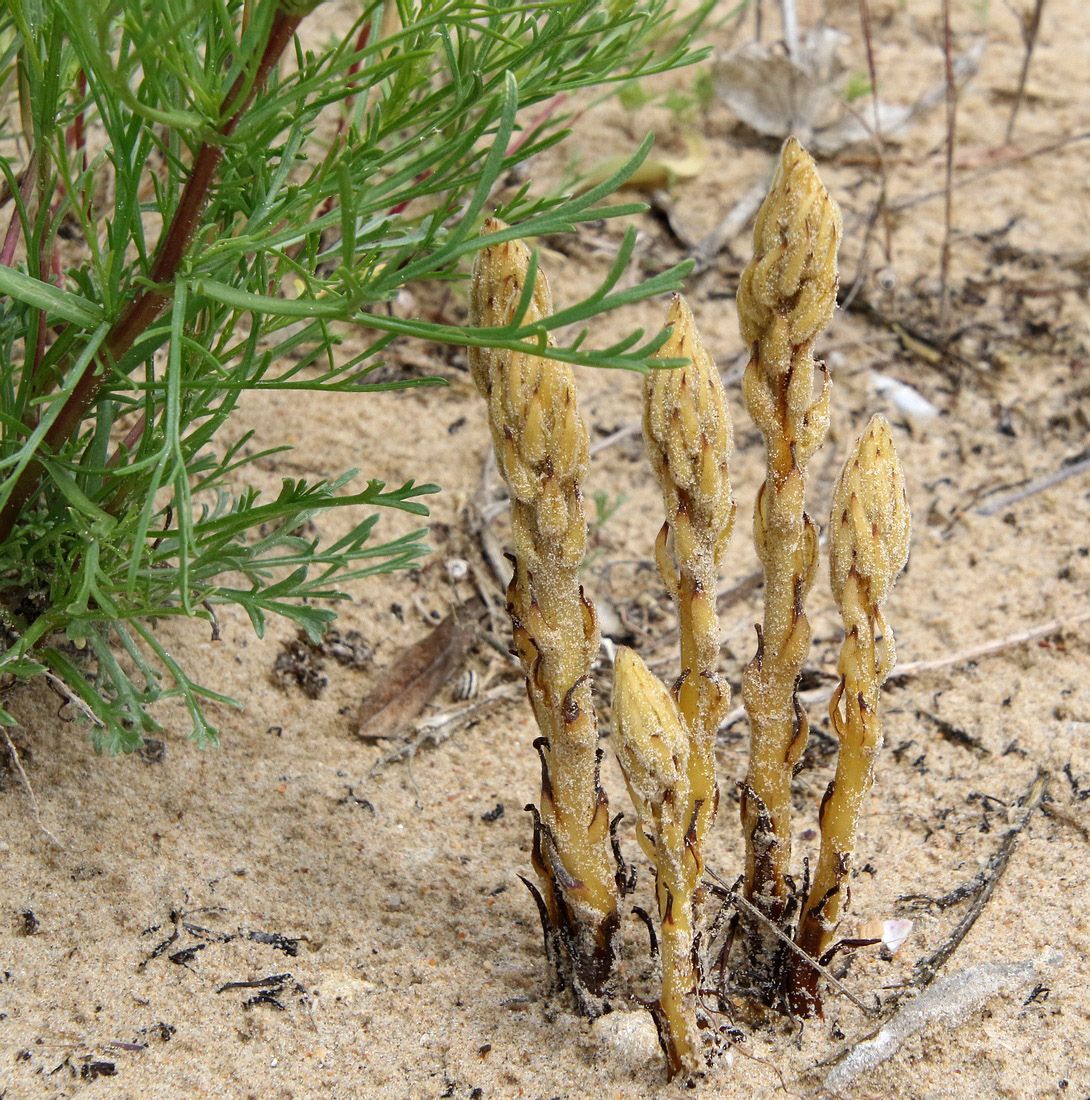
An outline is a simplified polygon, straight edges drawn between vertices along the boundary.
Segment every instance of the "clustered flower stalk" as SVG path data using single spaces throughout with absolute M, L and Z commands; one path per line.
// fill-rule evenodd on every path
M 797 699 L 796 686 L 811 643 L 811 628 L 803 606 L 818 564 L 818 534 L 803 506 L 808 463 L 823 441 L 828 427 L 829 381 L 825 367 L 813 358 L 813 342 L 832 317 L 837 289 L 836 255 L 841 233 L 840 212 L 821 183 L 811 158 L 793 137 L 785 143 L 774 182 L 756 218 L 753 258 L 742 275 L 737 298 L 741 334 L 751 353 L 742 383 L 746 405 L 766 444 L 766 475 L 754 508 L 754 540 L 765 578 L 765 604 L 757 651 L 742 677 L 743 697 L 751 728 L 751 751 L 748 772 L 741 790 L 741 814 L 746 843 L 744 897 L 772 923 L 781 924 L 792 892 L 788 876 L 791 851 L 791 776 L 808 738 L 808 720 Z M 743 919 L 747 953 L 760 974 L 760 962 L 774 958 L 780 944 L 762 923 Z M 815 380 L 820 373 L 820 388 L 814 396 Z
M 644 394 L 644 434 L 650 460 L 662 489 L 666 518 L 655 543 L 659 573 L 678 606 L 682 670 L 671 695 L 632 650 L 621 650 L 616 660 L 613 710 L 617 757 L 638 816 L 637 833 L 641 845 L 655 869 L 661 952 L 661 993 L 654 1013 L 671 1075 L 698 1072 L 703 1060 L 698 993 L 701 973 L 693 905 L 704 869 L 703 846 L 719 805 L 714 752 L 716 731 L 730 703 L 729 687 L 718 672 L 720 634 L 715 600 L 719 565 L 731 532 L 735 511 L 728 470 L 733 431 L 719 374 L 701 341 L 687 304 L 676 296 L 666 317 L 670 335 L 657 354 L 661 358 L 688 358 L 689 364 L 678 369 L 653 371 L 647 376 Z
M 834 493 L 829 524 L 830 574 L 833 594 L 846 628 L 838 663 L 839 683 L 830 705 L 830 718 L 841 745 L 836 772 L 820 808 L 821 847 L 816 872 L 799 924 L 797 944 L 810 958 L 819 958 L 829 947 L 848 894 L 847 880 L 861 810 L 873 779 L 874 764 L 883 740 L 879 707 L 881 687 L 895 664 L 894 637 L 881 609 L 908 557 L 910 518 L 903 472 L 895 450 L 889 425 L 883 416 L 875 414 L 844 465 Z M 817 970 L 796 954 L 792 963 L 787 987 L 790 1007 L 796 1014 L 809 1016 L 820 1012 Z
M 819 563 L 817 529 L 803 508 L 807 465 L 825 438 L 829 417 L 829 377 L 812 348 L 835 308 L 840 217 L 808 154 L 790 138 L 755 227 L 755 253 L 737 292 L 740 327 L 751 354 L 743 379 L 744 400 L 766 443 L 766 475 L 754 508 L 754 539 L 765 577 L 765 604 L 756 653 L 741 678 L 752 737 L 749 768 L 739 796 L 746 848 L 739 976 L 762 998 L 804 1017 L 821 1012 L 816 961 L 829 951 L 848 896 L 847 879 L 861 811 L 881 743 L 879 692 L 894 663 L 893 639 L 881 609 L 908 555 L 909 517 L 904 479 L 887 421 L 876 415 L 848 458 L 835 490 L 829 529 L 831 585 L 846 628 L 831 716 L 841 744 L 837 770 L 820 807 L 821 849 L 814 879 L 794 928 L 800 895 L 790 877 L 791 779 L 808 737 L 808 720 L 797 698 L 797 685 L 812 639 L 804 604 Z M 715 601 L 719 569 L 736 512 L 728 472 L 733 433 L 721 380 L 698 335 L 689 307 L 677 296 L 670 307 L 661 358 L 689 360 L 686 366 L 650 372 L 644 386 L 644 435 L 667 513 L 654 547 L 658 569 L 678 608 L 682 668 L 670 691 L 627 647 L 616 654 L 613 717 L 615 751 L 637 816 L 637 840 L 654 869 L 662 972 L 660 996 L 652 1010 L 671 1075 L 699 1073 L 709 1053 L 700 1001 L 702 970 L 696 908 L 704 866 L 704 845 L 716 815 L 715 737 L 731 697 L 718 668 L 720 634 Z M 599 639 L 594 610 L 577 583 L 587 533 L 579 484 L 587 463 L 587 436 L 576 410 L 571 371 L 531 355 L 474 349 L 469 359 L 476 383 L 487 399 L 494 449 L 511 493 L 515 573 L 507 592 L 515 638 L 539 726 L 543 784 L 533 846 L 539 902 L 557 972 L 569 978 L 584 1009 L 599 1007 L 613 957 L 618 894 L 588 677 Z M 526 293 L 529 253 L 520 242 L 483 248 L 471 284 L 471 319 L 479 327 L 542 319 L 552 309 L 544 276 Z M 787 956 L 782 941 L 790 937 L 798 950 Z M 491 219 L 486 234 L 504 228 Z
M 578 413 L 573 373 L 567 364 L 503 349 L 470 349 L 470 368 L 486 403 L 497 463 L 510 492 L 514 574 L 506 592 L 516 649 L 526 674 L 529 699 L 542 736 L 534 743 L 541 757 L 542 789 L 535 815 L 534 864 L 549 954 L 558 980 L 571 987 L 581 1010 L 590 1016 L 602 1011 L 605 987 L 613 962 L 619 891 L 612 850 L 607 800 L 599 782 L 600 749 L 589 674 L 600 644 L 596 613 L 577 579 L 586 548 L 587 527 L 580 484 L 589 460 L 587 431 Z M 471 323 L 478 327 L 504 327 L 514 322 L 530 269 L 530 252 L 521 241 L 507 241 L 482 248 L 476 259 L 470 294 Z M 531 324 L 552 312 L 547 278 L 538 271 L 523 321 Z M 482 233 L 489 236 L 507 227 L 489 218 Z

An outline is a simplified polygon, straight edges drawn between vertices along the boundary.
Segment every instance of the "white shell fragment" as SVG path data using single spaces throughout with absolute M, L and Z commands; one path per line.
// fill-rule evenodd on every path
M 913 927 L 913 921 L 902 919 L 900 920 L 890 920 L 882 922 L 882 933 L 881 937 L 883 946 L 894 956 L 907 939 Z
M 445 563 L 445 568 L 449 578 L 453 581 L 460 581 L 465 579 L 469 573 L 469 564 L 465 559 L 459 558 L 450 558 Z
M 873 940 L 879 940 L 891 956 L 896 954 L 906 941 L 913 927 L 913 921 L 905 919 L 895 919 L 893 920 L 869 920 L 860 925 L 856 934 L 860 939 Z
M 874 390 L 881 397 L 890 402 L 897 411 L 909 421 L 912 426 L 921 426 L 935 420 L 939 415 L 939 410 L 917 390 L 895 378 L 874 371 L 872 378 Z

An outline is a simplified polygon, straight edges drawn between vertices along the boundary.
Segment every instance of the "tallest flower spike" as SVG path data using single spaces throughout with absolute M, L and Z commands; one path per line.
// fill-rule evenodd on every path
M 540 807 L 535 811 L 534 866 L 549 955 L 559 980 L 572 988 L 581 1012 L 597 1016 L 604 1008 L 605 987 L 613 964 L 613 941 L 618 922 L 618 889 L 606 797 L 599 783 L 598 731 L 591 693 L 591 667 L 600 645 L 596 613 L 578 582 L 588 534 L 580 484 L 589 460 L 588 433 L 578 413 L 573 372 L 567 364 L 511 350 L 472 348 L 468 357 L 474 380 L 488 404 L 488 416 L 497 463 L 510 491 L 515 573 L 506 591 L 516 650 L 526 673 L 528 695 L 542 736 L 535 742 L 543 765 Z M 522 299 L 530 269 L 530 253 L 521 240 L 483 246 L 477 256 L 470 293 L 471 324 L 487 328 L 510 326 Z M 539 270 L 528 298 L 524 324 L 541 320 L 552 312 L 548 282 Z M 507 227 L 491 218 L 483 226 L 486 237 Z
M 825 438 L 828 426 L 829 382 L 827 371 L 813 356 L 813 343 L 832 317 L 838 283 L 837 254 L 841 233 L 840 212 L 821 182 L 813 160 L 793 137 L 784 144 L 776 177 L 755 221 L 754 256 L 741 277 L 737 299 L 741 333 L 751 353 L 743 380 L 744 401 L 766 444 L 766 476 L 754 509 L 754 539 L 765 577 L 765 605 L 756 654 L 743 675 L 743 696 L 751 727 L 750 762 L 740 801 L 746 844 L 745 897 L 770 922 L 781 924 L 791 891 L 787 876 L 791 852 L 791 776 L 808 738 L 808 721 L 796 698 L 796 685 L 811 643 L 811 629 L 803 605 L 814 578 L 818 556 L 818 532 L 803 507 L 807 465 Z M 746 919 L 745 940 L 756 983 L 770 982 L 779 940 L 765 925 Z M 815 376 L 821 374 L 815 397 Z

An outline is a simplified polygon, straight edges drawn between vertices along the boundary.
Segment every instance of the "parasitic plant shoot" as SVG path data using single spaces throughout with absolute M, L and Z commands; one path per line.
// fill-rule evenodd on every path
M 621 647 L 616 656 L 613 710 L 616 751 L 637 816 L 637 836 L 642 849 L 654 867 L 660 932 L 661 990 L 658 1004 L 652 1009 L 671 1077 L 680 1072 L 695 1073 L 703 1066 L 703 1057 L 698 1010 L 699 966 L 693 901 L 705 867 L 696 838 L 696 808 L 692 796 L 692 766 L 693 740 L 676 701 L 633 650 Z
M 514 573 L 506 594 L 516 647 L 526 675 L 528 695 L 541 733 L 535 744 L 541 758 L 542 790 L 535 816 L 534 865 L 539 885 L 534 891 L 542 911 L 550 957 L 557 978 L 572 989 L 584 1014 L 601 1013 L 605 984 L 612 968 L 619 892 L 612 853 L 607 800 L 599 782 L 598 732 L 589 673 L 600 644 L 596 613 L 577 580 L 586 548 L 587 526 L 580 483 L 589 461 L 587 432 L 578 410 L 571 366 L 521 352 L 473 348 L 469 365 L 478 388 L 487 401 L 489 422 L 499 469 L 510 491 Z M 524 323 L 540 320 L 553 312 L 547 278 L 539 271 L 531 288 L 531 253 L 520 240 L 486 245 L 477 255 L 470 292 L 471 324 L 484 328 L 511 325 L 521 304 Z M 483 234 L 495 234 L 507 227 L 489 218 Z
M 740 935 L 729 934 L 717 957 L 724 968 L 738 946 L 734 988 L 800 1017 L 821 1014 L 818 962 L 827 959 L 848 897 L 847 880 L 860 814 L 881 742 L 878 694 L 894 663 L 893 639 L 881 609 L 908 554 L 909 517 L 904 478 L 886 420 L 875 416 L 849 456 L 834 492 L 829 531 L 831 587 L 846 628 L 830 716 L 841 743 L 837 771 L 820 806 L 821 849 L 812 886 L 798 890 L 791 876 L 791 780 L 810 729 L 796 690 L 812 639 L 804 602 L 818 571 L 818 533 L 804 506 L 807 466 L 827 435 L 830 379 L 812 349 L 835 309 L 840 216 L 807 154 L 793 137 L 786 142 L 770 192 L 757 217 L 754 254 L 737 292 L 740 327 L 751 354 L 743 378 L 743 398 L 765 442 L 766 471 L 754 508 L 754 539 L 766 582 L 756 655 L 743 672 L 742 687 L 752 735 L 749 770 L 739 789 L 746 858 L 736 903 Z M 718 805 L 714 742 L 731 696 L 719 668 L 718 573 L 736 512 L 728 470 L 733 434 L 722 383 L 683 298 L 675 295 L 644 391 L 643 434 L 667 514 L 654 546 L 657 569 L 679 610 L 680 672 L 669 690 L 631 648 L 620 648 L 614 663 L 613 727 L 615 750 L 637 817 L 637 843 L 653 867 L 661 957 L 661 989 L 651 1009 L 671 1076 L 700 1074 L 713 1054 L 716 1030 L 702 1003 L 702 939 L 713 939 L 726 911 L 705 931 L 699 913 L 706 844 Z M 588 1016 L 607 1010 L 623 881 L 599 776 L 600 753 L 590 676 L 599 641 L 596 612 L 577 581 L 588 533 L 580 485 L 588 464 L 588 443 L 569 366 L 502 345 L 470 350 L 470 370 L 487 403 L 494 451 L 511 496 L 514 575 L 506 596 L 531 704 L 541 731 L 542 792 L 535 819 L 533 892 L 542 917 L 552 969 Z M 526 247 L 497 219 L 488 219 L 470 287 L 470 322 L 479 329 L 515 330 L 553 317 L 548 285 Z
M 645 380 L 643 425 L 646 447 L 662 491 L 666 517 L 654 547 L 659 574 L 678 607 L 681 667 L 672 698 L 635 653 L 622 649 L 615 664 L 614 716 L 618 758 L 639 817 L 638 836 L 655 869 L 662 953 L 661 993 L 655 1016 L 670 1072 L 695 1072 L 701 1064 L 697 999 L 701 972 L 693 904 L 704 868 L 703 845 L 715 818 L 719 799 L 714 754 L 716 731 L 730 704 L 730 687 L 718 672 L 720 630 L 716 608 L 718 569 L 732 530 L 735 511 L 728 470 L 733 432 L 721 379 L 699 336 L 690 308 L 676 295 L 667 316 L 668 338 L 658 353 L 659 358 L 688 358 L 686 367 L 651 372 Z M 671 751 L 672 768 L 650 769 L 648 760 L 677 744 Z
M 841 744 L 836 772 L 820 808 L 821 846 L 816 872 L 800 921 L 796 944 L 811 958 L 818 958 L 829 947 L 847 894 L 847 878 L 861 809 L 872 782 L 874 763 L 882 743 L 880 689 L 895 664 L 894 637 L 881 609 L 908 558 L 910 516 L 903 474 L 887 420 L 876 414 L 846 460 L 834 493 L 829 524 L 830 574 L 833 593 L 846 629 L 838 664 L 840 681 L 830 705 L 830 718 Z M 786 986 L 790 1006 L 797 1015 L 814 1015 L 821 1011 L 817 988 L 818 972 L 795 954 Z
M 719 795 L 714 773 L 714 742 L 717 729 L 730 704 L 730 687 L 717 671 L 721 632 L 715 607 L 719 565 L 733 529 L 735 510 L 728 470 L 733 431 L 721 379 L 698 334 L 691 311 L 682 297 L 676 296 L 666 319 L 671 335 L 657 354 L 662 358 L 689 358 L 689 365 L 672 370 L 657 370 L 647 374 L 644 392 L 644 436 L 649 457 L 662 490 L 667 517 L 658 535 L 655 551 L 659 574 L 677 604 L 680 627 L 681 669 L 678 691 L 679 705 L 691 739 L 689 767 L 697 843 L 701 844 L 715 818 Z
M 796 687 L 811 641 L 811 629 L 803 606 L 817 569 L 818 539 L 816 527 L 803 508 L 807 465 L 824 439 L 828 427 L 829 381 L 824 365 L 815 362 L 812 344 L 832 316 L 838 283 L 836 257 L 841 231 L 840 213 L 819 179 L 813 160 L 792 137 L 784 144 L 776 177 L 755 221 L 753 257 L 742 276 L 737 297 L 741 333 L 751 355 L 742 380 L 745 403 L 766 444 L 766 475 L 754 508 L 754 539 L 765 577 L 765 605 L 756 654 L 742 676 L 743 696 L 751 727 L 751 755 L 740 799 L 746 846 L 744 897 L 775 925 L 783 920 L 792 891 L 788 879 L 791 850 L 791 775 L 808 739 L 808 720 L 796 698 Z M 745 920 L 745 940 L 757 982 L 767 981 L 779 944 L 763 924 Z M 815 376 L 820 375 L 819 390 L 814 394 Z

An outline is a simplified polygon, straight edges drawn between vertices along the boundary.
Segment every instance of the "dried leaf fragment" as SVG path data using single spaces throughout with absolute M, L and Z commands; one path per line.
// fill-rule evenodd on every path
M 357 714 L 355 729 L 357 736 L 369 741 L 395 738 L 405 731 L 413 720 L 452 677 L 465 661 L 476 635 L 476 617 L 483 609 L 483 601 L 475 597 L 462 606 L 452 611 L 432 631 L 400 653 L 373 692 L 363 700 Z

